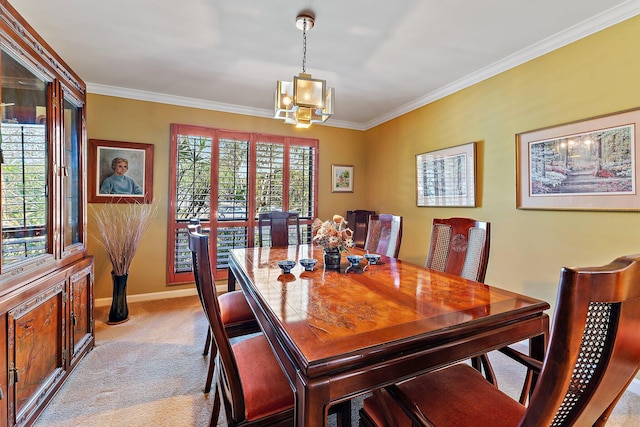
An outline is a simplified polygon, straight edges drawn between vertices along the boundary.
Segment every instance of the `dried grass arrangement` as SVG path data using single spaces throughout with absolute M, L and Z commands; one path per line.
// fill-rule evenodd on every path
M 102 239 L 98 241 L 105 250 L 112 264 L 113 272 L 116 276 L 122 276 L 128 274 L 131 263 L 142 239 L 157 211 L 157 205 L 142 203 L 111 203 L 103 205 L 100 209 L 90 206 Z

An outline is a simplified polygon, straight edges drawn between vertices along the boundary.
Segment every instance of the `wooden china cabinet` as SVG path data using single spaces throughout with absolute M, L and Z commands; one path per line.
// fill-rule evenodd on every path
M 0 272 L 0 425 L 19 426 L 32 424 L 84 355 L 94 346 L 93 294 L 93 259 L 86 254 L 85 242 L 86 238 L 86 177 L 85 84 L 15 10 L 6 0 L 0 0 L 1 81 L 0 106 L 0 221 L 2 226 Z

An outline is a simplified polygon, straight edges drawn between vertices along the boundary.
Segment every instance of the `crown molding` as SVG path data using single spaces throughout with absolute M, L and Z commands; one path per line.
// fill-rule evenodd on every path
M 545 39 L 515 53 L 503 59 L 442 87 L 396 109 L 365 124 L 365 129 L 369 129 L 393 119 L 487 79 L 579 40 L 621 22 L 640 14 L 640 0 L 630 0 Z
M 145 91 L 134 89 L 111 86 L 93 83 L 87 83 L 87 93 L 124 98 L 165 104 L 209 110 L 258 117 L 273 118 L 273 111 L 232 104 L 228 104 L 205 100 Z M 363 124 L 336 120 L 332 120 L 323 125 L 326 126 L 350 129 L 363 131 L 366 130 Z

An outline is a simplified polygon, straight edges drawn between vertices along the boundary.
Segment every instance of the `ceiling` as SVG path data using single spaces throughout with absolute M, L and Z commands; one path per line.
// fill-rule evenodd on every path
M 640 0 L 392 0 L 187 0 L 179 2 L 174 0 L 9 0 L 12 4 L 67 63 L 87 84 L 88 92 L 197 107 L 272 118 L 276 80 L 289 80 L 302 71 L 302 32 L 295 27 L 295 17 L 302 9 L 312 9 L 316 15 L 315 27 L 307 33 L 307 72 L 335 87 L 335 114 L 325 125 L 364 130 L 640 13 Z

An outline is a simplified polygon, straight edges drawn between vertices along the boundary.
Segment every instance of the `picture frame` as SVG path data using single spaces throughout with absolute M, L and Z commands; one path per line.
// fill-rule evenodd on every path
M 332 167 L 332 192 L 353 192 L 354 166 L 352 165 L 338 165 L 334 164 Z
M 142 143 L 89 139 L 88 164 L 88 203 L 151 203 L 153 198 L 153 159 L 154 145 Z M 124 170 L 124 174 L 120 173 Z
M 424 153 L 416 155 L 416 182 L 417 206 L 422 207 L 476 207 L 476 142 L 469 143 Z
M 516 209 L 610 211 L 640 211 L 639 180 L 640 151 L 637 146 L 636 131 L 640 122 L 640 109 L 634 109 L 516 134 Z

